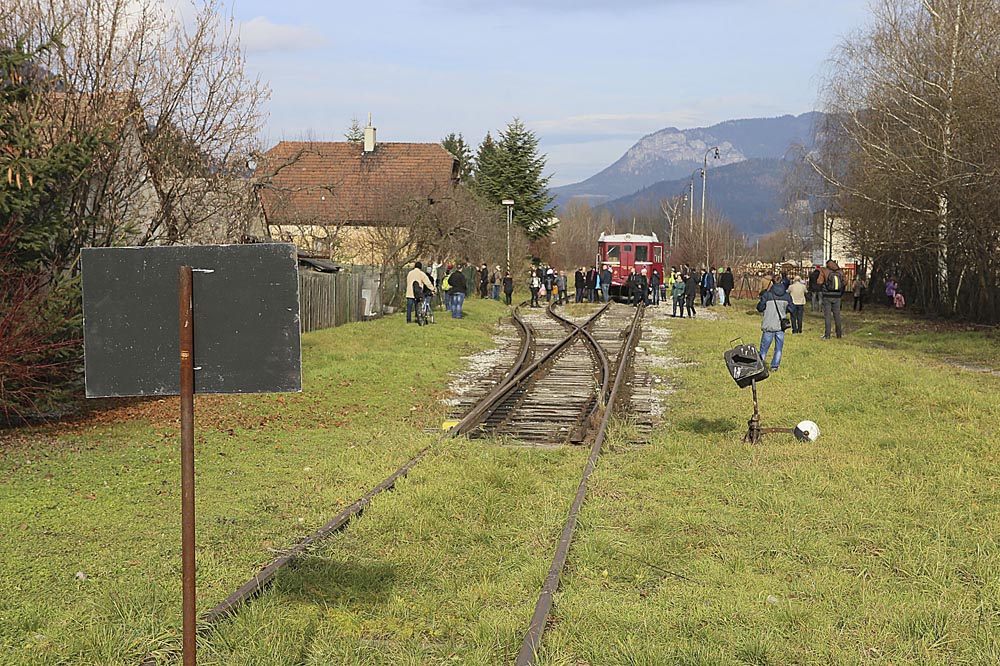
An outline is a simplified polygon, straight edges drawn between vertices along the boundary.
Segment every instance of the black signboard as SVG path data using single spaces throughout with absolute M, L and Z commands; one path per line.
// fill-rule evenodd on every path
M 178 267 L 191 265 L 193 272 L 194 348 L 194 387 L 196 393 L 246 393 L 301 391 L 301 360 L 296 246 L 289 244 L 238 245 L 84 249 L 82 258 L 86 387 L 87 397 L 179 395 Z

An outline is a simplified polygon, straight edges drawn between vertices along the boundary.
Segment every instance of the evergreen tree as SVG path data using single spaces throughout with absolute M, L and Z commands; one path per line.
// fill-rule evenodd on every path
M 361 127 L 357 117 L 352 117 L 351 124 L 344 136 L 347 141 L 353 143 L 362 143 L 364 140 L 364 128 Z
M 473 159 L 471 149 L 464 139 L 461 133 L 457 134 L 451 133 L 441 141 L 442 146 L 454 155 L 459 160 L 459 181 L 466 184 L 471 178 L 472 173 Z
M 49 117 L 50 95 L 61 83 L 36 64 L 36 58 L 54 45 L 52 41 L 30 49 L 23 38 L 16 38 L 11 46 L 0 48 L 0 423 L 11 423 L 28 414 L 37 414 L 50 408 L 70 391 L 80 359 L 80 297 L 78 280 L 69 276 L 77 257 L 69 240 L 72 236 L 71 210 L 76 192 L 85 187 L 87 170 L 95 152 L 104 145 L 98 135 L 77 132 L 66 135 L 53 129 L 60 127 Z
M 556 208 L 552 204 L 554 197 L 548 194 L 549 177 L 542 177 L 546 158 L 538 153 L 538 138 L 516 118 L 500 133 L 499 141 L 494 142 L 488 133 L 481 145 L 476 160 L 475 187 L 489 201 L 499 204 L 504 199 L 514 199 L 513 221 L 523 229 L 528 238 L 534 240 L 547 236 L 554 228 L 553 220 Z
M 4 148 L 0 153 L 0 220 L 4 221 L 4 247 L 11 253 L 8 257 L 21 266 L 58 271 L 63 267 L 60 263 L 76 260 L 64 245 L 72 224 L 69 218 L 70 204 L 87 169 L 103 142 L 98 134 L 75 131 L 66 137 L 50 131 L 54 121 L 43 111 L 50 106 L 48 95 L 58 87 L 58 81 L 33 64 L 37 55 L 51 48 L 52 43 L 45 43 L 30 51 L 22 40 L 18 39 L 13 48 L 0 48 L 0 143 Z
M 498 146 L 489 132 L 488 132 L 479 146 L 473 167 L 473 189 L 492 203 L 498 203 L 503 199 L 508 197 L 503 194 L 494 196 L 500 187 L 496 182 L 499 176 Z

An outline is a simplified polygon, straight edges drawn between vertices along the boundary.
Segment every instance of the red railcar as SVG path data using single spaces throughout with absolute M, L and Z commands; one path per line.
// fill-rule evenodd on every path
M 658 273 L 662 282 L 664 271 L 664 246 L 655 235 L 623 234 L 601 234 L 598 242 L 597 265 L 601 271 L 606 267 L 612 270 L 611 296 L 616 297 L 623 297 L 623 288 L 632 268 L 639 274 L 643 269 L 647 269 L 647 279 L 651 278 L 654 271 Z

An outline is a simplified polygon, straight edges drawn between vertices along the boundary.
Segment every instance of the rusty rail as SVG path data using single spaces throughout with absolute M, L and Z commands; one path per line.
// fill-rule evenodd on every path
M 391 474 L 315 532 L 301 540 L 284 554 L 264 567 L 252 578 L 216 606 L 202 615 L 199 624 L 199 632 L 203 632 L 222 619 L 235 613 L 239 607 L 259 595 L 274 579 L 280 570 L 290 565 L 316 543 L 345 528 L 353 518 L 361 514 L 371 503 L 374 498 L 383 492 L 394 488 L 397 481 L 415 467 L 433 447 L 428 445 Z M 497 388 L 502 388 L 505 382 L 519 374 L 529 355 L 532 343 L 531 333 L 516 308 L 514 314 L 515 324 L 522 333 L 521 349 L 515 363 Z M 442 440 L 457 434 L 453 429 L 442 436 Z
M 567 519 L 563 527 L 555 554 L 549 569 L 516 662 L 517 666 L 530 666 L 534 663 L 552 604 L 554 594 L 558 587 L 561 573 L 568 555 L 570 545 L 580 509 L 586 492 L 588 480 L 594 469 L 606 436 L 607 426 L 613 411 L 634 347 L 643 311 L 641 307 L 636 311 L 628 337 L 620 352 L 616 375 L 598 431 Z

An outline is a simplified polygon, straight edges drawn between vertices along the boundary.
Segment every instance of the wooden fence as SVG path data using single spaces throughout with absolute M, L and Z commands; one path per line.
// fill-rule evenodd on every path
M 300 326 L 302 333 L 380 317 L 383 313 L 381 280 L 378 269 L 365 266 L 351 266 L 335 273 L 322 273 L 305 270 L 299 270 Z

